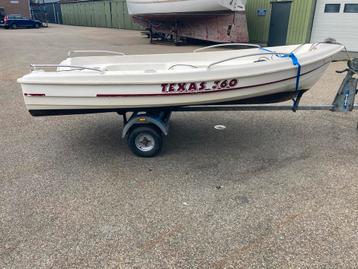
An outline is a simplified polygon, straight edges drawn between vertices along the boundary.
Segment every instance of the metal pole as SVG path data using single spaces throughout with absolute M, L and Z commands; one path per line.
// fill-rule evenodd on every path
M 190 106 L 174 108 L 172 111 L 182 112 L 209 111 L 292 111 L 292 105 L 268 105 L 262 104 L 264 105 L 216 105 Z M 297 108 L 298 111 L 330 111 L 335 107 L 332 105 L 302 105 Z M 358 104 L 354 104 L 354 109 L 358 109 Z
M 53 10 L 53 16 L 55 20 L 55 23 L 58 24 L 57 19 L 55 8 L 55 4 L 53 3 L 52 2 Z

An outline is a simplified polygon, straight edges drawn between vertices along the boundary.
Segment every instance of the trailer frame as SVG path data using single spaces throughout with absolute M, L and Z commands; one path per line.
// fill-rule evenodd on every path
M 357 88 L 358 80 L 356 76 L 358 73 L 358 58 L 349 61 L 346 69 L 336 73 L 347 73 L 338 91 L 332 104 L 310 105 L 300 105 L 300 100 L 304 92 L 300 92 L 293 101 L 293 105 L 254 104 L 207 105 L 200 105 L 166 108 L 158 108 L 141 111 L 140 109 L 134 109 L 131 111 L 118 111 L 117 113 L 123 117 L 124 126 L 122 133 L 122 138 L 127 138 L 127 142 L 129 147 L 134 154 L 141 157 L 155 157 L 160 153 L 163 143 L 163 138 L 169 135 L 170 118 L 173 112 L 201 112 L 224 111 L 317 111 L 328 111 L 346 113 L 358 108 L 358 104 L 355 103 L 355 98 L 358 92 Z M 128 120 L 127 113 L 133 112 Z

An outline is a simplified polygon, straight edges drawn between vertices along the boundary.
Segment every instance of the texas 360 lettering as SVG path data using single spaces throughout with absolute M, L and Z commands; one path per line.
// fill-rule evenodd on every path
M 169 83 L 161 84 L 162 92 L 162 93 L 166 94 L 185 93 L 194 93 L 199 92 L 214 91 L 231 89 L 235 88 L 238 84 L 238 80 L 236 79 L 230 79 L 228 80 L 207 81 L 197 82 L 193 82 L 187 83 L 189 82 L 177 83 Z

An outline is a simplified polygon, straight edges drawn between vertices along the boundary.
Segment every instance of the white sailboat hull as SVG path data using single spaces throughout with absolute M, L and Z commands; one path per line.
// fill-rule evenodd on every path
M 213 62 L 251 54 L 263 53 L 260 49 L 250 49 L 246 50 L 156 55 L 114 56 L 102 56 L 69 58 L 61 64 L 81 65 L 93 68 L 101 68 L 104 72 L 98 72 L 90 70 L 80 70 L 49 72 L 35 71 L 17 80 L 21 84 L 27 109 L 33 114 L 61 114 L 65 111 L 77 113 L 96 110 L 113 111 L 137 109 L 167 108 L 182 106 L 244 101 L 249 99 L 273 96 L 277 94 L 295 95 L 297 78 L 297 66 L 293 65 L 290 58 L 271 55 L 263 56 L 269 60 L 263 60 L 262 56 L 251 56 L 231 60 L 209 67 Z M 326 69 L 331 61 L 331 57 L 342 49 L 341 45 L 323 44 L 318 45 L 316 49 L 308 51 L 311 45 L 307 44 L 297 51 L 296 55 L 302 67 L 300 77 L 300 90 L 308 90 L 314 85 Z M 284 46 L 270 49 L 282 53 L 288 53 L 298 46 Z
M 221 11 L 226 10 L 237 11 L 241 11 L 245 10 L 246 0 L 127 0 L 128 11 L 130 15 L 160 14 L 190 13 L 205 12 Z

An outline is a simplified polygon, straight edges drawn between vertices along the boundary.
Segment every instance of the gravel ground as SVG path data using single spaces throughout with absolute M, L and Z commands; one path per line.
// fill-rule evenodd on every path
M 173 115 L 170 136 L 166 139 L 163 153 L 155 159 L 144 159 L 133 156 L 120 136 L 122 127 L 121 119 L 114 114 L 32 118 L 25 109 L 20 88 L 16 79 L 29 71 L 29 63 L 59 63 L 70 49 L 102 49 L 122 51 L 128 53 L 157 53 L 193 50 L 190 46 L 149 45 L 147 40 L 134 31 L 49 25 L 51 27 L 37 30 L 0 30 L 0 125 L 0 170 L 0 268 L 276 268 L 358 268 L 358 148 L 357 113 L 339 114 L 328 112 L 227 112 L 177 113 Z M 334 71 L 345 67 L 343 63 L 336 63 L 331 65 L 320 81 L 303 99 L 304 103 L 330 103 L 343 77 Z M 227 129 L 219 131 L 213 128 L 218 124 L 226 125 Z

